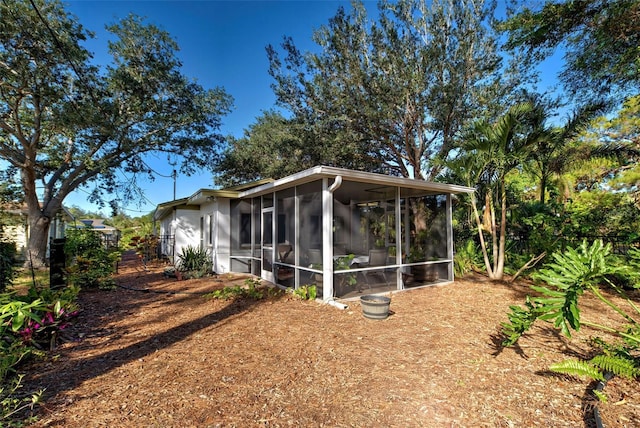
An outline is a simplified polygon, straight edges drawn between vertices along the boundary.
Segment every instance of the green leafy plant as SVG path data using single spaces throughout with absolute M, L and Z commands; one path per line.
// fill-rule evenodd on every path
M 478 266 L 482 265 L 482 257 L 475 243 L 471 238 L 458 248 L 454 256 L 454 273 L 456 277 L 461 277 L 475 270 Z
M 552 257 L 554 261 L 534 275 L 535 280 L 546 282 L 548 286 L 531 286 L 541 295 L 536 297 L 527 296 L 524 308 L 520 306 L 510 306 L 511 311 L 508 315 L 509 322 L 501 324 L 504 337 L 503 346 L 512 346 L 537 320 L 551 322 L 567 337 L 571 338 L 571 331 L 579 331 L 582 324 L 613 335 L 618 338 L 619 342 L 611 343 L 599 338 L 594 339 L 594 343 L 599 347 L 599 354 L 587 361 L 568 360 L 553 365 L 551 369 L 563 373 L 577 375 L 586 375 L 600 381 L 606 372 L 633 378 L 640 376 L 640 324 L 631 316 L 640 314 L 640 308 L 617 286 L 608 279 L 610 275 L 628 273 L 629 269 L 617 262 L 611 254 L 611 246 L 596 240 L 589 246 L 585 240 L 577 249 L 568 248 L 562 253 L 554 253 Z M 614 328 L 581 320 L 579 303 L 580 297 L 586 292 L 590 292 L 599 299 L 601 303 L 611 308 L 625 321 L 626 325 Z M 603 294 L 599 288 L 599 284 L 606 284 L 617 292 L 625 301 L 632 310 L 632 315 L 626 312 Z
M 245 279 L 245 286 L 228 286 L 210 293 L 205 294 L 204 298 L 211 298 L 224 300 L 228 300 L 238 298 L 246 298 L 254 300 L 261 300 L 271 293 L 258 288 L 261 284 L 260 280 L 252 278 Z
M 23 375 L 19 375 L 11 380 L 11 382 L 0 384 L 0 426 L 7 427 L 21 427 L 34 422 L 38 419 L 34 416 L 27 416 L 29 417 L 19 416 L 26 410 L 33 410 L 35 406 L 40 402 L 43 390 L 31 393 L 25 396 L 18 391 L 23 387 L 22 383 Z
M 39 349 L 50 349 L 54 348 L 62 332 L 77 313 L 77 306 L 76 301 L 78 289 L 74 288 L 56 291 L 33 286 L 26 296 L 18 296 L 14 293 L 0 293 L 0 380 L 4 379 L 22 361 L 31 354 L 39 354 Z
M 15 265 L 15 257 L 17 252 L 15 243 L 3 240 L 0 240 L 0 292 L 4 291 L 12 284 L 16 274 Z
M 116 249 L 108 249 L 104 246 L 99 232 L 89 229 L 80 229 L 76 230 L 68 229 L 65 245 L 65 252 L 67 259 L 67 269 L 68 279 L 70 283 L 80 287 L 111 289 L 115 287 L 115 283 L 112 276 L 114 274 L 116 262 L 120 257 L 120 252 Z
M 292 291 L 293 295 L 303 300 L 315 300 L 317 296 L 317 287 L 314 285 L 303 285 L 298 288 Z
M 188 278 L 200 278 L 211 273 L 213 266 L 212 256 L 206 249 L 198 248 L 192 246 L 182 247 L 181 253 L 178 256 L 178 261 L 176 265 L 177 269 L 183 273 L 183 277 Z
M 354 258 L 355 258 L 355 254 L 349 254 L 342 257 L 338 257 L 333 261 L 334 272 L 336 271 L 347 270 L 351 269 L 351 265 Z M 348 273 L 346 274 L 340 274 L 336 276 L 339 280 L 340 284 L 346 285 L 352 287 L 357 285 L 357 273 Z

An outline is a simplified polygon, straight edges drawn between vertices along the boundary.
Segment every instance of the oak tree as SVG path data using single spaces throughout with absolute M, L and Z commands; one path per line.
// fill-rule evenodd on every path
M 31 258 L 38 266 L 45 262 L 49 224 L 69 193 L 83 186 L 91 188 L 90 201 L 105 201 L 117 190 L 121 198 L 136 197 L 135 178 L 140 174 L 152 174 L 144 155 L 151 153 L 176 153 L 181 160 L 181 171 L 186 174 L 210 165 L 217 146 L 223 139 L 218 132 L 221 116 L 229 111 L 231 100 L 222 88 L 205 89 L 182 74 L 177 45 L 169 34 L 135 16 L 130 16 L 108 27 L 113 36 L 108 48 L 113 61 L 105 67 L 94 65 L 91 53 L 81 44 L 92 36 L 57 0 L 3 0 L 0 4 L 0 159 L 17 172 L 28 210 L 30 233 L 28 243 Z

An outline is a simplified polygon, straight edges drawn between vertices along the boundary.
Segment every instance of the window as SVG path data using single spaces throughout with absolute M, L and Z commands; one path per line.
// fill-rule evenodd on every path
M 240 245 L 251 245 L 251 217 L 252 219 L 251 213 L 240 213 Z
M 213 244 L 214 239 L 213 232 L 213 215 L 211 214 L 207 217 L 209 217 L 208 234 L 208 245 L 212 246 Z

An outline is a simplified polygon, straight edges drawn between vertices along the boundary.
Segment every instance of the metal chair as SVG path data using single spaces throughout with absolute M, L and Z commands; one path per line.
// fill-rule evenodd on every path
M 388 251 L 387 247 L 382 249 L 373 249 L 369 250 L 369 262 L 365 265 L 366 267 L 385 266 L 387 265 L 388 257 Z M 385 268 L 380 270 L 368 271 L 364 271 L 364 275 L 369 286 L 371 289 L 369 278 L 372 275 L 377 274 L 381 274 L 384 279 L 385 285 L 389 286 L 389 282 L 386 275 Z

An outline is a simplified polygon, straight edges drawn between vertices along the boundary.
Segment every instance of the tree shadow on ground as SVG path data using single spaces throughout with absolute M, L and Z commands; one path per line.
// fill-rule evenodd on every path
M 25 377 L 25 389 L 45 389 L 45 396 L 47 400 L 74 389 L 86 381 L 103 375 L 131 362 L 142 359 L 157 351 L 171 346 L 208 327 L 223 325 L 232 319 L 242 316 L 256 306 L 270 299 L 277 299 L 282 296 L 272 296 L 260 300 L 248 298 L 237 298 L 232 300 L 224 307 L 214 312 L 194 320 L 189 321 L 157 334 L 152 335 L 122 348 L 112 350 L 87 358 L 69 361 L 65 366 L 56 365 L 47 371 L 37 370 Z M 119 308 L 112 308 L 111 314 L 100 316 L 92 311 L 83 313 L 77 323 L 85 323 L 88 334 L 92 337 L 112 337 L 116 339 L 119 335 L 127 333 L 117 332 L 110 328 L 99 326 L 104 322 L 104 318 L 115 316 L 125 316 L 134 308 L 140 308 L 149 303 L 176 304 L 184 302 L 185 297 L 173 302 L 162 302 L 152 299 L 129 296 Z M 149 293 L 137 293 L 145 296 Z M 86 346 L 95 346 L 91 344 Z

